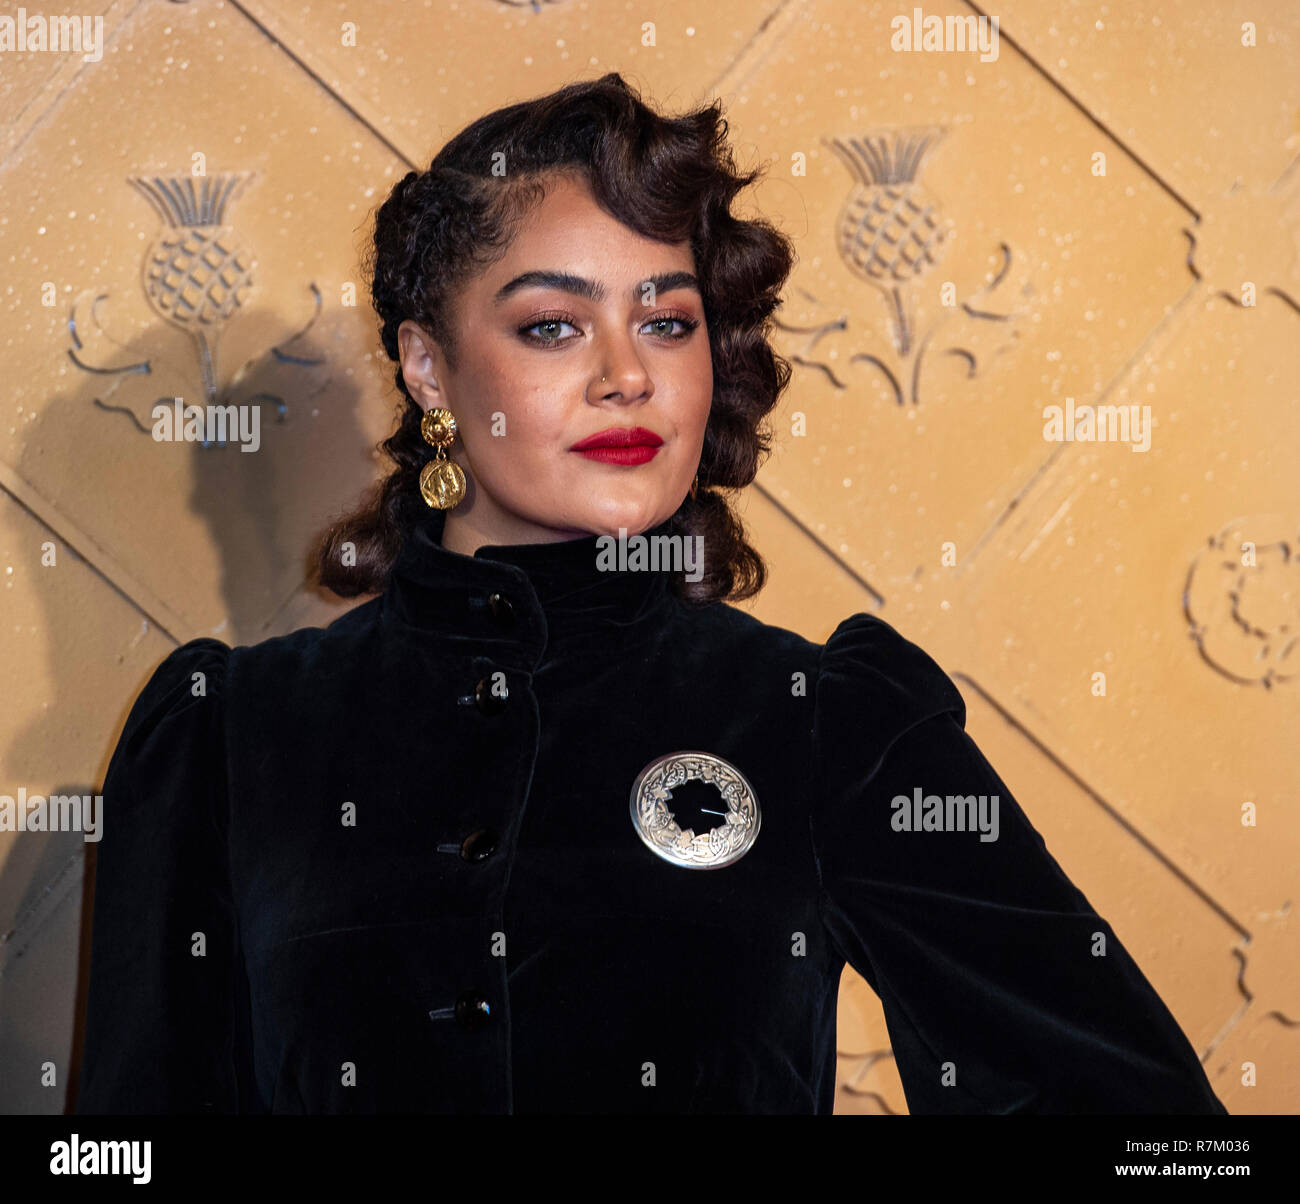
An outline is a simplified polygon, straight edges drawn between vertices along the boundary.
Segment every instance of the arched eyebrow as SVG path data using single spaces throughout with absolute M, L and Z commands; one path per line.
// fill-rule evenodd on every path
M 493 305 L 500 305 L 516 292 L 529 287 L 548 288 L 566 292 L 599 303 L 606 298 L 606 290 L 603 285 L 572 273 L 562 271 L 534 270 L 519 275 L 498 289 L 493 299 Z M 640 296 L 647 284 L 651 285 L 655 295 L 681 289 L 690 289 L 702 295 L 698 280 L 692 273 L 685 271 L 672 271 L 650 277 L 633 287 L 628 294 L 634 299 Z

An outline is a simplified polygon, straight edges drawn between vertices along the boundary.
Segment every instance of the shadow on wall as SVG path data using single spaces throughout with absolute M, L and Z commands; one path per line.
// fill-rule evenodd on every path
M 138 597 L 129 600 L 146 613 L 133 646 L 157 627 L 176 644 L 207 634 L 231 644 L 252 643 L 292 629 L 311 536 L 375 478 L 372 443 L 359 420 L 360 385 L 335 367 L 343 346 L 356 347 L 355 315 L 344 312 L 246 362 L 230 383 L 209 393 L 217 405 L 237 405 L 244 424 L 223 445 L 154 438 L 157 403 L 172 411 L 178 394 L 189 404 L 204 396 L 199 360 L 183 332 L 155 326 L 134 344 L 113 344 L 108 373 L 74 370 L 85 382 L 77 392 L 51 400 L 27 429 L 18 474 L 162 604 L 162 620 Z M 77 832 L 17 832 L 0 864 L 0 915 L 13 916 L 0 975 L 0 1114 L 48 1112 L 52 1092 L 41 1084 L 42 1066 L 55 1064 L 64 1112 L 75 1109 L 88 978 L 96 844 Z M 86 660 L 115 653 L 119 664 L 126 659 L 120 611 L 105 613 L 102 581 L 84 598 L 55 567 L 38 576 L 52 685 L 7 752 L 13 783 L 48 783 L 53 794 L 99 794 L 117 737 L 148 673 L 122 698 L 86 687 L 114 676 L 89 669 Z M 102 751 L 96 784 L 51 780 L 70 746 L 105 730 L 106 711 L 113 712 L 113 737 Z M 359 602 L 315 590 L 323 623 Z M 250 311 L 238 319 L 261 331 L 285 329 L 285 319 Z M 83 560 L 51 534 L 57 564 Z M 80 874 L 84 878 L 77 938 L 71 916 Z M 88 363 L 74 337 L 70 355 Z M 209 583 L 216 568 L 220 601 Z

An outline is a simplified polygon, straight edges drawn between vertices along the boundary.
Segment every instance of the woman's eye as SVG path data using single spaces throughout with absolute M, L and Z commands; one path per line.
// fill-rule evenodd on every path
M 572 324 L 562 319 L 548 319 L 533 324 L 523 329 L 522 333 L 527 334 L 537 342 L 553 343 L 563 341 L 557 334 L 557 328 L 568 326 L 573 329 Z M 542 331 L 543 333 L 535 335 L 530 333 L 534 331 Z
M 673 338 L 681 338 L 694 329 L 696 324 L 677 317 L 665 317 L 652 320 L 646 326 L 660 328 L 654 332 L 659 336 Z M 683 328 L 679 333 L 672 333 L 669 329 L 674 323 Z

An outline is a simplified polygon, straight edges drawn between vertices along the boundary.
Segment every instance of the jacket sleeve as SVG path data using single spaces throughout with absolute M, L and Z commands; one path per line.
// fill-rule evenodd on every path
M 226 829 L 228 814 L 223 703 L 229 647 L 214 639 L 197 639 L 173 651 L 158 668 L 135 703 L 110 762 L 103 790 L 103 829 L 96 851 L 89 987 L 76 1113 L 80 1114 L 234 1113 L 240 1111 L 241 1085 L 249 1081 L 247 996 L 228 872 Z
M 859 613 L 842 622 L 824 647 L 817 689 L 814 741 L 820 780 L 811 821 L 821 880 L 820 913 L 837 949 L 880 996 L 909 1110 L 914 1113 L 1112 1113 L 1225 1114 L 1190 1044 L 1168 1010 L 1108 925 L 1066 876 L 1010 793 L 964 729 L 965 705 L 953 682 L 927 654 L 874 616 Z

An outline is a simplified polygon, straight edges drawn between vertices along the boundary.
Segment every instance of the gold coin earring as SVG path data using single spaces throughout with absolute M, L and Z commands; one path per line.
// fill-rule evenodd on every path
M 426 412 L 421 421 L 421 434 L 425 441 L 437 449 L 435 457 L 426 464 L 420 473 L 420 489 L 425 502 L 432 508 L 443 510 L 454 508 L 463 500 L 466 492 L 466 478 L 461 468 L 447 456 L 447 448 L 454 443 L 457 432 L 456 419 L 450 410 L 435 406 Z

